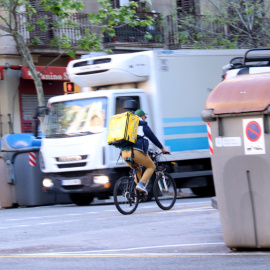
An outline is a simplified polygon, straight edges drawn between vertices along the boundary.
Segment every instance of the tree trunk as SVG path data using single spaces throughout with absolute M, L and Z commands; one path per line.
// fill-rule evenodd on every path
M 31 56 L 29 49 L 25 43 L 25 42 L 22 36 L 16 31 L 15 31 L 12 33 L 18 49 L 20 54 L 26 62 L 26 66 L 27 66 L 32 76 L 36 89 L 38 100 L 38 105 L 41 106 L 45 106 L 44 94 L 43 89 L 42 82 L 39 75 L 39 72 L 36 71 L 35 65 Z
M 38 105 L 41 106 L 45 106 L 44 94 L 43 89 L 42 82 L 40 78 L 39 73 L 37 71 L 29 50 L 22 36 L 17 31 L 13 31 L 13 36 L 20 54 L 26 62 L 26 66 L 27 66 L 32 76 L 35 85 L 38 101 Z M 43 118 L 40 118 L 40 131 L 43 132 Z

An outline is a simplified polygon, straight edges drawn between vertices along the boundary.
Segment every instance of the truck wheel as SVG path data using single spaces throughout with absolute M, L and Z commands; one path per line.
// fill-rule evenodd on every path
M 92 194 L 88 193 L 73 193 L 69 194 L 69 196 L 72 202 L 77 205 L 80 206 L 86 206 L 88 205 L 93 201 L 94 197 Z
M 204 187 L 201 187 L 191 188 L 192 192 L 196 195 L 200 197 L 210 197 L 215 196 L 215 191 L 214 186 L 208 186 Z

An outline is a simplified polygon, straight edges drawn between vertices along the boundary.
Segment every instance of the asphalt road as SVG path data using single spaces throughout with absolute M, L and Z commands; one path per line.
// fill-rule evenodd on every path
M 137 269 L 215 269 L 270 269 L 269 252 L 265 251 L 241 252 L 235 252 L 226 247 L 223 240 L 218 211 L 211 206 L 211 198 L 200 198 L 193 197 L 178 199 L 174 208 L 168 211 L 161 210 L 154 201 L 140 204 L 136 212 L 132 215 L 124 216 L 117 211 L 114 205 L 109 202 L 102 204 L 96 204 L 85 207 L 79 207 L 72 204 L 0 210 L 1 219 L 0 228 L 0 269 L 26 270 L 39 269 Z

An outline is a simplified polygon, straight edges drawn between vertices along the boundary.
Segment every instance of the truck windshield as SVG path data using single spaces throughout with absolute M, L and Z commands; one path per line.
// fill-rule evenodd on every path
M 103 131 L 106 125 L 106 121 L 107 97 L 100 97 L 98 98 L 92 98 L 82 99 L 67 101 L 52 103 L 49 108 L 49 113 L 45 131 L 45 136 L 48 138 L 64 137 L 75 136 L 81 136 L 91 134 L 99 133 Z

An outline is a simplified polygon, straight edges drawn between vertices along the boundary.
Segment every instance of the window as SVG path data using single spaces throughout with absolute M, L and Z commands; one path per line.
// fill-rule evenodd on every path
M 129 3 L 129 0 L 111 0 L 112 4 L 113 4 L 113 8 L 118 8 L 124 5 L 125 4 Z M 146 8 L 146 2 L 144 1 L 137 0 L 133 0 L 133 1 L 138 3 L 138 7 L 139 6 L 137 11 L 139 12 L 143 12 L 141 11 Z
M 120 7 L 120 3 L 119 0 L 111 0 L 113 7 L 114 8 L 119 8 Z
M 178 0 L 177 3 L 178 12 L 181 13 L 189 14 L 191 15 L 195 15 L 195 1 L 193 0 Z
M 125 4 L 129 3 L 129 0 L 111 0 L 113 5 L 113 8 L 119 8 L 119 7 L 124 5 Z
M 135 100 L 137 104 L 136 109 L 140 108 L 140 101 L 138 96 L 127 96 L 123 97 L 117 97 L 116 102 L 116 114 L 120 114 L 129 110 L 125 108 L 125 102 L 129 100 Z
M 43 6 L 39 4 L 40 0 L 31 0 L 30 2 L 32 6 L 36 9 L 37 13 L 33 14 L 31 18 L 29 18 L 29 21 L 33 23 L 34 28 L 30 33 L 30 40 L 32 40 L 36 37 L 38 37 L 43 45 L 47 45 L 51 42 L 49 41 L 54 38 L 53 25 L 53 21 L 54 21 L 52 13 L 44 11 L 44 10 Z M 48 25 L 48 29 L 47 32 L 42 31 L 36 22 L 39 18 L 43 18 Z
M 97 98 L 91 98 L 74 100 L 52 103 L 49 111 L 48 122 L 46 126 L 46 137 L 54 138 L 57 137 L 78 136 L 82 136 L 88 134 L 100 133 L 104 130 L 106 123 L 107 98 L 103 97 Z

